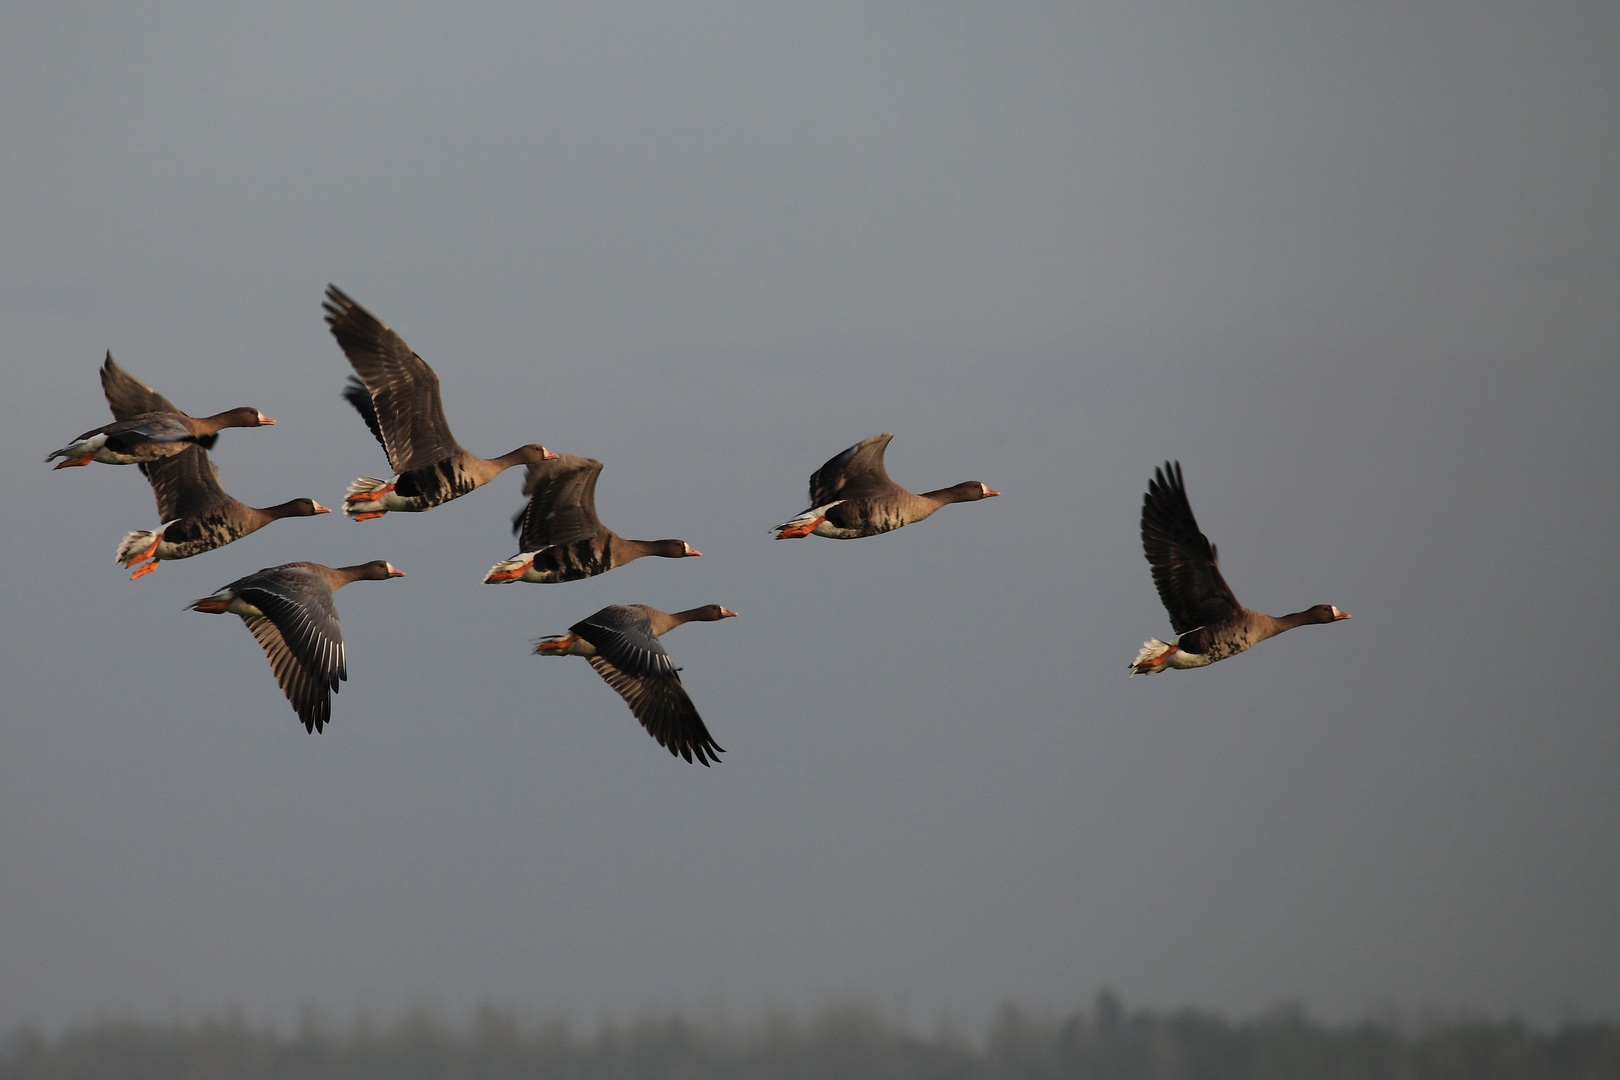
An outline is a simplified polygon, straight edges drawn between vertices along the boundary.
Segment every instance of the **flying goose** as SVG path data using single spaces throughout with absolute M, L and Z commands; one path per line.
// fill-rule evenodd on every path
M 1131 675 L 1200 667 L 1233 656 L 1268 638 L 1300 625 L 1348 620 L 1350 615 L 1327 603 L 1278 618 L 1242 607 L 1219 572 L 1216 549 L 1199 530 L 1184 488 L 1180 464 L 1167 462 L 1149 483 L 1141 515 L 1141 539 L 1158 593 L 1179 637 L 1173 644 L 1154 639 L 1147 641 L 1131 665 Z
M 437 374 L 396 333 L 336 287 L 329 284 L 323 306 L 330 329 L 356 373 L 343 393 L 381 444 L 396 475 L 390 481 L 362 476 L 351 483 L 343 507 L 344 513 L 359 522 L 394 511 L 422 512 L 454 499 L 490 482 L 506 468 L 556 458 L 554 453 L 537 444 L 529 444 L 493 459 L 479 458 L 458 445 L 445 419 Z
M 578 580 L 598 575 L 641 557 L 685 558 L 702 555 L 684 541 L 673 539 L 650 541 L 624 539 L 605 526 L 598 518 L 594 502 L 595 488 L 603 466 L 601 461 L 573 455 L 560 455 L 556 459 L 528 465 L 522 493 L 531 499 L 513 519 L 513 530 L 519 535 L 520 553 L 493 566 L 484 583 L 536 582 L 549 583 Z
M 538 639 L 533 652 L 537 655 L 578 655 L 587 657 L 592 667 L 625 700 L 640 724 L 672 754 L 708 766 L 721 752 L 686 693 L 671 657 L 657 638 L 670 630 L 689 621 L 715 621 L 738 614 L 716 604 L 670 614 L 645 605 L 610 605 L 570 627 L 569 633 Z
M 231 583 L 215 594 L 195 601 L 187 608 L 205 613 L 232 613 L 240 616 L 261 646 L 284 693 L 308 731 L 321 731 L 330 720 L 331 696 L 347 678 L 345 649 L 339 618 L 333 602 L 333 591 L 355 580 L 387 580 L 404 574 L 383 559 L 336 569 L 312 562 L 296 562 L 265 568 Z
M 793 519 L 775 527 L 778 539 L 797 538 L 812 534 L 839 539 L 849 539 L 887 532 L 921 520 L 948 503 L 976 501 L 1001 494 L 976 481 L 963 482 L 950 487 L 917 494 L 896 485 L 885 471 L 883 455 L 893 435 L 885 432 L 868 438 L 828 460 L 810 479 L 810 509 Z
M 305 497 L 264 508 L 249 507 L 227 494 L 219 483 L 217 470 L 202 447 L 192 445 L 175 456 L 137 465 L 152 485 L 162 525 L 156 530 L 129 531 L 118 547 L 116 559 L 128 568 L 144 562 L 131 575 L 131 581 L 157 570 L 160 561 L 183 559 L 219 548 L 280 519 L 330 513 L 329 509 Z
M 174 407 L 171 402 L 131 376 L 115 362 L 109 351 L 99 374 L 105 395 L 116 421 L 83 433 L 68 445 L 48 455 L 46 462 L 62 457 L 55 469 L 87 465 L 93 461 L 111 464 L 129 464 L 149 462 L 178 454 L 190 444 L 211 448 L 220 430 L 230 427 L 253 427 L 273 425 L 275 421 L 250 407 L 240 407 L 206 417 L 192 417 Z

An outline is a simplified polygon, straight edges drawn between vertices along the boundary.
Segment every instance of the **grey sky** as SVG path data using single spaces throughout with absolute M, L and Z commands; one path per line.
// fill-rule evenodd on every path
M 259 1015 L 428 1001 L 602 1010 L 650 1004 L 801 1004 L 843 992 L 976 1018 L 1002 1000 L 1068 1007 L 1106 983 L 1135 1003 L 1251 1010 L 1289 998 L 1333 1018 L 1386 1006 L 1615 1014 L 1620 1008 L 1620 742 L 1612 653 L 1620 290 L 1620 12 L 1605 4 L 1175 3 L 1148 5 L 571 5 L 285 4 L 252 14 L 205 5 L 12 4 L 0 18 L 0 329 L 8 557 L 0 568 L 0 1024 L 241 1005 Z M 150 492 L 133 468 L 51 471 L 39 459 L 106 416 L 95 373 L 104 351 L 192 413 L 253 404 L 278 426 L 224 435 L 215 458 L 233 495 L 259 506 L 306 494 L 335 507 L 349 479 L 387 464 L 338 391 L 348 370 L 318 311 L 329 280 L 390 323 L 439 371 L 456 435 L 487 456 L 532 440 L 605 461 L 598 507 L 625 536 L 685 538 L 703 559 L 641 562 L 585 583 L 483 587 L 482 573 L 512 550 L 517 476 L 421 517 L 293 520 L 131 584 L 111 556 L 124 532 L 156 521 Z M 1169 633 L 1136 538 L 1140 497 L 1155 464 L 1174 456 L 1238 598 L 1272 614 L 1333 602 L 1355 620 L 1300 630 L 1208 670 L 1126 680 L 1139 642 Z M 305 735 L 240 621 L 181 610 L 234 577 L 293 558 L 337 564 L 386 557 L 409 576 L 339 593 L 351 673 L 324 736 Z M 667 641 L 726 759 L 708 771 L 668 757 L 582 661 L 531 658 L 528 643 L 612 602 L 731 606 L 741 618 L 681 629 Z M 915 490 L 977 478 L 1005 493 L 892 535 L 851 543 L 771 540 L 768 529 L 803 508 L 807 475 L 838 449 L 891 430 L 890 471 Z

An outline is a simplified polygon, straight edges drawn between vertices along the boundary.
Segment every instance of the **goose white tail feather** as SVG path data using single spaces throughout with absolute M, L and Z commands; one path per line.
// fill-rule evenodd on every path
M 834 503 L 823 507 L 814 508 L 789 521 L 776 526 L 777 539 L 797 538 L 813 534 L 836 538 L 852 538 L 861 534 L 857 531 L 837 528 L 826 521 L 825 514 L 833 506 L 838 504 Z
M 77 458 L 86 455 L 93 455 L 99 453 L 105 445 L 107 437 L 105 433 L 101 433 L 86 439 L 82 439 L 52 453 L 44 460 L 48 462 L 58 457 L 71 458 Z M 57 466 L 57 468 L 65 467 L 67 463 Z
M 362 476 L 351 482 L 346 492 L 346 497 L 351 498 L 355 495 L 375 492 L 389 485 L 392 481 Z
M 393 510 L 411 508 L 400 504 L 393 497 L 393 481 L 361 476 L 351 482 L 347 490 L 342 509 L 347 517 L 358 520 L 379 516 Z
M 597 655 L 597 649 L 571 632 L 563 635 L 551 635 L 535 640 L 533 654 L 556 656 L 577 655 L 589 657 Z
M 120 544 L 117 552 L 116 561 L 127 565 L 141 557 L 152 546 L 153 542 L 160 534 L 153 531 L 131 531 L 125 537 Z
M 521 575 L 532 564 L 534 557 L 533 553 L 526 553 L 497 562 L 486 574 L 485 583 L 511 583 L 522 580 Z
M 1131 665 L 1131 675 L 1157 673 L 1166 669 L 1164 658 L 1174 650 L 1175 646 L 1155 638 L 1147 641 Z

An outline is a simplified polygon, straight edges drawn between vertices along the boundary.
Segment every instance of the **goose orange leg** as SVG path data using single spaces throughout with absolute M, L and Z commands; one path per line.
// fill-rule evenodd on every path
M 162 539 L 161 532 L 154 535 L 154 539 L 147 548 L 137 553 L 132 554 L 123 560 L 124 566 L 133 566 L 148 559 L 152 560 L 151 564 L 136 571 L 132 576 L 132 580 L 156 569 L 157 564 L 156 553 Z
M 816 518 L 809 521 L 783 528 L 775 539 L 799 538 L 810 535 L 826 518 Z
M 485 583 L 502 583 L 517 580 L 533 566 L 533 559 L 518 567 L 498 570 L 493 570 L 486 576 Z
M 1161 655 L 1155 658 L 1142 661 L 1134 666 L 1135 672 L 1143 674 L 1156 672 L 1166 664 L 1169 658 L 1179 650 L 1175 646 L 1171 646 Z

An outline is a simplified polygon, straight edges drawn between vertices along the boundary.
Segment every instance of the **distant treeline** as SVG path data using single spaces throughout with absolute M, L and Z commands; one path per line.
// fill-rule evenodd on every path
M 309 1011 L 289 1030 L 250 1023 L 237 1013 L 195 1021 L 106 1020 L 70 1028 L 54 1038 L 26 1026 L 0 1039 L 0 1080 L 623 1080 L 964 1080 L 1074 1078 L 1081 1080 L 1383 1080 L 1614 1080 L 1620 1076 L 1620 1025 L 1609 1022 L 1570 1023 L 1544 1031 L 1514 1020 L 1381 1018 L 1338 1027 L 1319 1023 L 1293 1008 L 1238 1023 L 1201 1011 L 1127 1011 L 1116 996 L 1103 991 L 1090 1009 L 1054 1016 L 1006 1007 L 979 1040 L 946 1022 L 924 1036 L 875 1005 L 857 1002 L 828 1006 L 804 1015 L 774 1011 L 746 1021 L 663 1010 L 583 1030 L 562 1018 L 532 1019 L 488 1005 L 461 1023 L 420 1008 L 383 1023 L 365 1016 L 338 1027 Z

